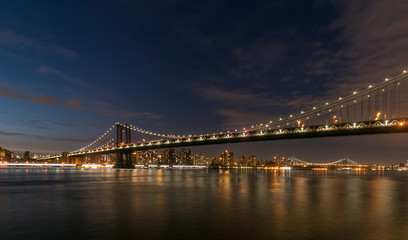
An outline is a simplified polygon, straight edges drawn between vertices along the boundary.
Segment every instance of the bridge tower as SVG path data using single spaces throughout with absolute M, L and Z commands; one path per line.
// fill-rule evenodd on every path
M 121 124 L 117 123 L 116 126 L 116 146 L 119 147 L 123 146 L 127 144 L 131 143 L 131 129 L 126 124 L 125 126 Z M 116 152 L 117 158 L 117 159 L 116 163 L 114 167 L 117 168 L 134 168 L 134 165 L 132 164 L 131 157 L 131 151 L 126 149 L 120 149 Z

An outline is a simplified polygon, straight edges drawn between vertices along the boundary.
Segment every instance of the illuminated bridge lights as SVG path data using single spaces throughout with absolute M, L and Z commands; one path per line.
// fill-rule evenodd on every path
M 404 70 L 402 74 L 391 78 L 391 79 L 386 78 L 386 82 L 390 79 L 390 82 L 386 83 L 382 82 L 376 85 L 369 85 L 369 87 L 365 89 L 360 92 L 354 91 L 351 95 L 344 97 L 339 97 L 337 101 L 328 101 L 323 105 L 319 107 L 315 107 L 308 111 L 301 111 L 300 114 L 292 114 L 285 118 L 279 118 L 279 120 L 274 123 L 289 125 L 288 122 L 291 122 L 291 119 L 302 118 L 301 115 L 306 117 L 307 120 L 311 119 L 326 115 L 327 112 L 331 112 L 329 108 L 333 111 L 335 111 L 350 105 L 354 103 L 362 102 L 366 103 L 367 99 L 375 97 L 379 92 L 384 92 L 398 85 L 403 85 L 403 83 L 397 81 L 408 81 L 406 78 L 406 70 Z M 271 127 L 276 129 L 276 125 Z M 274 121 L 270 121 L 271 123 Z M 259 125 L 262 126 L 262 124 Z
M 399 132 L 403 132 L 408 131 L 407 119 L 381 120 L 327 125 L 321 125 L 315 126 L 286 128 L 282 129 L 262 130 L 247 130 L 244 132 L 238 133 L 219 134 L 196 137 L 188 137 L 164 140 L 156 140 L 148 142 L 137 143 L 132 143 L 125 146 L 114 146 L 103 148 L 91 149 L 83 151 L 73 152 L 69 153 L 68 156 L 83 156 L 89 154 L 95 154 L 114 153 L 118 150 L 125 151 L 136 151 L 138 150 L 160 148 L 162 144 L 170 145 L 172 147 L 178 147 L 194 145 L 210 144 L 246 141 L 269 140 L 278 139 L 293 138 L 292 136 L 310 137 L 347 135 L 378 133 Z M 63 155 L 55 155 L 41 158 L 39 159 L 43 160 L 61 158 Z

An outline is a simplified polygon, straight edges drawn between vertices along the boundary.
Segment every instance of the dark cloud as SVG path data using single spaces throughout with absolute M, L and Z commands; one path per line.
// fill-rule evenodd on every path
M 42 120 L 36 119 L 18 119 L 19 123 L 20 121 L 22 125 L 43 130 L 48 130 L 52 129 L 47 122 Z
M 63 138 L 52 138 L 51 140 L 59 141 L 68 142 L 75 142 L 84 143 L 89 142 L 89 139 L 85 139 L 73 138 L 61 137 Z
M 48 44 L 33 38 L 28 37 L 22 34 L 19 34 L 14 31 L 10 29 L 5 30 L 0 30 L 0 44 L 10 47 L 21 49 L 26 49 L 26 48 L 34 50 L 41 54 L 56 55 L 61 56 L 68 59 L 74 59 L 79 55 L 75 51 L 52 44 Z
M 157 119 L 161 119 L 162 117 L 162 116 L 149 112 L 134 112 L 127 110 L 118 110 L 117 112 L 120 114 L 121 118 L 128 119 L 151 119 L 149 120 Z
M 179 36 L 179 38 L 191 48 L 198 52 L 202 53 L 203 54 L 208 54 L 207 50 L 215 46 L 214 40 L 206 35 L 189 26 L 175 25 L 172 30 L 173 30 L 173 34 L 175 34 Z
M 55 121 L 51 121 L 39 119 L 25 119 L 17 118 L 12 121 L 14 122 L 18 122 L 25 126 L 30 126 L 28 127 L 44 130 L 52 130 L 56 128 L 54 127 L 72 127 L 76 126 L 75 124 L 62 122 Z
M 366 0 L 362 1 L 333 1 L 341 16 L 330 25 L 330 31 L 338 31 L 339 35 L 334 44 L 338 48 L 325 48 L 325 46 L 320 46 L 313 54 L 314 60 L 307 63 L 306 66 L 310 75 L 317 76 L 322 76 L 330 78 L 332 83 L 327 94 L 334 97 L 348 94 L 357 89 L 365 88 L 370 84 L 374 84 L 381 81 L 386 77 L 391 77 L 401 73 L 404 68 L 407 68 L 407 64 L 408 48 L 405 46 L 408 41 L 408 22 L 408 2 L 404 0 L 392 0 L 388 1 L 374 0 Z
M 10 132 L 0 131 L 0 135 L 9 136 L 26 136 L 25 134 L 14 132 Z
M 69 83 L 70 84 L 75 85 L 75 87 L 73 87 L 73 91 L 76 92 L 77 87 L 86 88 L 96 88 L 99 92 L 103 91 L 103 90 L 93 84 L 90 84 L 85 81 L 73 77 L 54 68 L 47 66 L 40 66 L 38 67 L 37 67 L 36 71 L 43 76 L 57 77 L 58 78 L 65 81 L 65 83 Z
M 14 89 L 6 85 L 2 84 L 0 84 L 0 97 L 4 97 L 9 98 L 21 100 L 37 104 L 48 105 L 53 106 L 64 107 L 73 109 L 78 110 L 86 110 L 87 108 L 81 104 L 81 102 L 77 99 L 68 99 L 66 103 L 56 98 L 49 96 L 41 94 L 32 94 Z
M 230 130 L 241 129 L 243 126 L 248 127 L 252 124 L 259 124 L 260 122 L 259 121 L 265 120 L 265 121 L 269 120 L 270 116 L 269 114 L 264 114 L 257 112 L 244 110 L 241 108 L 220 108 L 215 111 L 216 114 L 222 117 L 221 126 L 225 129 Z
M 21 100 L 37 104 L 53 106 L 62 107 L 75 110 L 94 112 L 100 114 L 120 116 L 123 119 L 146 119 L 150 120 L 163 118 L 161 116 L 151 112 L 136 112 L 125 109 L 117 109 L 109 103 L 101 101 L 93 101 L 94 105 L 90 106 L 86 106 L 83 102 L 83 100 L 78 98 L 69 98 L 65 101 L 62 101 L 56 98 L 49 96 L 41 94 L 37 94 L 31 95 L 25 92 L 19 91 L 12 88 L 4 84 L 0 84 L 0 97 L 3 97 Z
M 67 102 L 62 106 L 73 109 L 86 111 L 90 109 L 84 105 L 82 100 L 78 98 L 71 98 L 67 100 Z
M 249 76 L 245 75 L 245 78 L 252 77 L 256 77 L 260 74 L 272 70 L 274 66 L 279 62 L 277 61 L 282 61 L 282 58 L 286 58 L 285 54 L 287 47 L 283 43 L 277 42 L 270 42 L 264 43 L 260 41 L 256 41 L 247 47 L 243 47 L 237 48 L 233 50 L 233 56 L 237 59 L 240 72 L 241 71 L 249 71 Z
M 12 132 L 0 131 L 0 135 L 7 136 L 21 136 L 30 137 L 34 138 L 38 140 L 50 140 L 68 142 L 78 142 L 82 143 L 87 142 L 94 140 L 95 139 L 87 138 L 78 138 L 60 137 L 53 137 L 37 135 L 29 134 L 25 134 L 16 132 Z
M 127 109 L 121 109 L 114 106 L 110 103 L 104 101 L 96 100 L 97 101 L 92 101 L 92 105 L 93 105 L 97 112 L 110 116 L 118 116 L 122 119 L 128 119 L 126 120 L 135 119 L 154 120 L 163 118 L 163 116 L 150 112 L 138 112 Z
M 248 127 L 249 124 L 255 124 L 268 122 L 277 118 L 276 113 L 283 114 L 288 114 L 292 112 L 288 111 L 297 108 L 305 108 L 320 104 L 320 101 L 314 95 L 303 95 L 294 97 L 289 95 L 283 98 L 272 91 L 255 91 L 251 88 L 244 90 L 245 89 L 234 90 L 227 88 L 223 88 L 212 85 L 191 84 L 190 88 L 194 93 L 194 94 L 207 100 L 215 103 L 217 107 L 214 111 L 216 114 L 222 117 L 222 126 L 228 128 Z
M 50 123 L 54 124 L 54 125 L 66 127 L 72 127 L 77 125 L 75 124 L 63 122 L 51 121 L 50 121 Z
M 73 78 L 70 76 L 61 72 L 61 71 L 54 69 L 50 67 L 45 66 L 41 66 L 37 68 L 37 72 L 43 75 L 50 75 L 48 74 L 54 75 L 58 77 L 69 81 L 73 81 Z
M 55 98 L 48 96 L 40 94 L 38 95 L 28 96 L 24 97 L 29 101 L 33 103 L 46 105 L 61 106 L 64 104 L 59 100 Z
M 5 85 L 0 85 L 0 96 L 1 96 L 9 98 L 15 98 L 13 99 L 20 98 L 24 98 L 24 96 L 21 92 L 9 87 Z
M 200 96 L 210 101 L 216 102 L 221 106 L 228 106 L 233 105 L 238 106 L 244 108 L 248 107 L 253 109 L 260 108 L 265 108 L 278 107 L 282 108 L 305 107 L 315 104 L 319 103 L 321 101 L 315 100 L 313 96 L 304 95 L 300 97 L 294 98 L 288 95 L 287 97 L 282 99 L 280 95 L 276 95 L 274 91 L 267 91 L 257 92 L 251 89 L 244 90 L 244 89 L 233 90 L 231 89 L 218 87 L 214 85 L 202 85 L 194 84 L 192 88 L 196 95 Z

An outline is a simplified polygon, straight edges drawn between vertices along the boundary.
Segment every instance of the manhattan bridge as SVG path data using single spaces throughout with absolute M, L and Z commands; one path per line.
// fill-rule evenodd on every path
M 401 74 L 392 78 L 387 78 L 378 84 L 369 86 L 365 89 L 353 92 L 347 96 L 328 101 L 321 105 L 264 123 L 240 129 L 229 131 L 209 134 L 187 135 L 182 135 L 157 133 L 139 128 L 135 126 L 118 122 L 113 125 L 99 137 L 89 144 L 66 154 L 69 158 L 108 154 L 116 154 L 116 167 L 132 167 L 131 152 L 156 149 L 230 143 L 303 138 L 331 137 L 355 135 L 408 132 L 408 73 L 404 70 Z M 61 158 L 61 155 L 43 157 L 42 160 L 47 160 Z M 145 140 L 149 135 L 151 140 Z

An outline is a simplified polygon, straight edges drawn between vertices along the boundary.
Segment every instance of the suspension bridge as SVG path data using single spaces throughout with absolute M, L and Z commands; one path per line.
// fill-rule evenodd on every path
M 371 134 L 399 133 L 408 132 L 408 73 L 404 70 L 401 74 L 392 78 L 387 78 L 383 81 L 375 85 L 370 85 L 365 89 L 351 93 L 350 95 L 326 102 L 320 106 L 312 107 L 308 110 L 303 111 L 265 123 L 261 123 L 250 127 L 223 132 L 208 134 L 189 135 L 163 134 L 145 130 L 132 125 L 117 122 L 93 142 L 79 149 L 69 152 L 66 157 L 82 157 L 94 155 L 111 154 L 116 155 L 116 167 L 132 167 L 131 152 L 142 151 L 153 149 L 174 148 L 182 147 L 231 143 L 289 139 L 345 136 Z M 61 155 L 43 157 L 42 160 L 61 158 Z M 150 140 L 145 140 L 146 136 L 150 136 Z
M 330 166 L 328 165 L 335 166 L 362 166 L 362 165 L 351 159 L 346 157 L 332 162 L 320 163 L 314 163 L 305 161 L 294 157 L 291 157 L 287 159 L 292 162 L 293 162 L 293 165 L 307 165 L 326 166 Z

